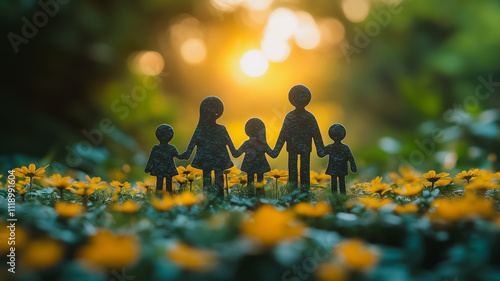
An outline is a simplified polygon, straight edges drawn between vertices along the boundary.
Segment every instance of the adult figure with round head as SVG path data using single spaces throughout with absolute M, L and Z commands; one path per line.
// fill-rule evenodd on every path
M 278 155 L 285 143 L 287 151 L 289 155 L 288 161 L 289 181 L 296 188 L 298 184 L 298 158 L 300 155 L 300 183 L 304 191 L 309 191 L 310 185 L 310 154 L 312 151 L 312 141 L 314 141 L 317 151 L 320 152 L 324 147 L 323 142 L 317 121 L 313 114 L 305 109 L 311 99 L 311 92 L 305 85 L 294 85 L 289 92 L 289 101 L 296 108 L 287 114 L 284 121 L 276 144 L 274 150 L 274 154 Z
M 197 147 L 195 156 L 191 165 L 195 168 L 203 170 L 203 181 L 204 191 L 215 191 L 216 196 L 224 197 L 224 178 L 223 171 L 232 167 L 233 165 L 227 149 L 228 147 L 233 155 L 236 151 L 234 145 L 229 135 L 225 126 L 219 124 L 215 121 L 223 114 L 224 106 L 221 100 L 217 97 L 213 96 L 208 96 L 200 103 L 200 116 L 198 124 L 186 151 L 181 155 L 181 159 L 189 159 L 195 147 Z M 212 185 L 212 170 L 215 176 Z

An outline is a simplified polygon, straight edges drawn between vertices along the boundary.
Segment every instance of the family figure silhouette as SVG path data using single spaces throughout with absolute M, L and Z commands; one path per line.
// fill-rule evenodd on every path
M 288 156 L 289 184 L 296 189 L 300 184 L 302 192 L 308 192 L 310 188 L 310 158 L 313 140 L 319 157 L 329 156 L 329 161 L 326 173 L 332 177 L 332 192 L 337 192 L 337 179 L 340 186 L 340 192 L 346 194 L 345 177 L 348 173 L 348 164 L 353 173 L 358 171 L 352 154 L 348 146 L 340 142 L 346 137 L 346 131 L 344 126 L 340 124 L 333 124 L 329 130 L 329 136 L 335 142 L 325 147 L 322 138 L 318 124 L 313 114 L 305 109 L 311 100 L 311 92 L 305 85 L 295 85 L 290 89 L 288 97 L 290 102 L 295 108 L 286 115 L 274 149 L 269 146 L 266 139 L 266 128 L 264 122 L 258 118 L 250 118 L 245 125 L 245 131 L 249 139 L 244 142 L 240 148 L 236 149 L 224 125 L 216 123 L 217 119 L 223 114 L 224 108 L 223 102 L 217 97 L 213 96 L 206 97 L 200 104 L 200 118 L 197 126 L 186 150 L 181 155 L 169 141 L 173 138 L 174 132 L 171 126 L 162 123 L 156 130 L 156 137 L 161 142 L 153 147 L 144 172 L 157 177 L 157 191 L 162 191 L 165 178 L 167 191 L 172 192 L 172 177 L 178 174 L 173 158 L 188 160 L 196 146 L 196 152 L 191 165 L 203 171 L 203 191 L 213 193 L 219 197 L 224 197 L 224 171 L 234 166 L 229 154 L 236 158 L 245 155 L 240 169 L 247 174 L 248 190 L 249 194 L 253 196 L 253 187 L 256 175 L 258 182 L 263 182 L 264 174 L 271 170 L 270 166 L 265 155 L 275 158 L 279 155 L 285 143 Z M 298 166 L 300 158 L 300 181 Z

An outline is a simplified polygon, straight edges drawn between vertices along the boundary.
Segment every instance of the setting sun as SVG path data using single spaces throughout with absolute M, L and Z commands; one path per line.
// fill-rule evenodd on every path
M 268 67 L 268 61 L 264 54 L 260 50 L 254 49 L 253 50 L 247 51 L 241 58 L 240 62 L 240 66 L 243 72 L 247 75 L 253 77 L 258 77 L 263 75 L 267 71 Z

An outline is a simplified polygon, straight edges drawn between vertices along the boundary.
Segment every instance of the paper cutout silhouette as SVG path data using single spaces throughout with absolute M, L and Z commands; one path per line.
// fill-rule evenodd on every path
M 257 175 L 257 180 L 259 183 L 264 181 L 264 173 L 269 172 L 271 168 L 265 156 L 266 153 L 274 158 L 276 157 L 269 145 L 268 145 L 266 137 L 266 128 L 264 122 L 258 118 L 251 118 L 246 122 L 245 131 L 249 139 L 245 141 L 233 155 L 233 157 L 238 158 L 244 153 L 245 155 L 240 169 L 247 173 L 248 191 L 249 196 L 254 196 L 254 191 L 255 175 Z
M 310 154 L 312 151 L 312 139 L 314 142 L 319 155 L 324 146 L 318 124 L 313 114 L 306 110 L 305 108 L 309 103 L 311 99 L 311 92 L 305 85 L 294 85 L 289 92 L 289 101 L 296 108 L 288 113 L 285 117 L 274 151 L 277 156 L 286 142 L 286 148 L 289 155 L 288 161 L 289 181 L 295 189 L 298 184 L 298 158 L 300 154 L 300 181 L 303 191 L 309 192 L 310 186 Z
M 172 193 L 172 177 L 179 175 L 173 159 L 175 157 L 179 157 L 179 153 L 176 147 L 168 142 L 174 137 L 174 129 L 169 125 L 163 124 L 158 126 L 155 133 L 157 138 L 160 142 L 160 144 L 154 145 L 151 151 L 150 156 L 145 168 L 145 172 L 157 177 L 156 190 L 158 192 L 163 190 L 164 179 L 166 184 L 166 191 Z
M 199 122 L 191 139 L 186 151 L 180 155 L 180 159 L 189 159 L 195 147 L 197 148 L 195 156 L 191 166 L 203 170 L 203 186 L 205 192 L 213 190 L 218 197 L 224 197 L 224 176 L 223 171 L 234 166 L 230 158 L 227 148 L 228 146 L 233 156 L 236 150 L 232 141 L 225 127 L 215 121 L 223 114 L 224 108 L 223 102 L 217 97 L 213 96 L 208 96 L 200 103 L 200 115 Z M 212 171 L 214 171 L 214 180 L 212 185 Z
M 345 178 L 348 174 L 348 163 L 350 163 L 350 168 L 352 173 L 357 173 L 357 167 L 353 155 L 348 145 L 342 143 L 342 141 L 346 135 L 346 128 L 341 124 L 336 123 L 329 128 L 329 136 L 335 142 L 331 144 L 328 144 L 318 156 L 323 157 L 329 154 L 329 161 L 326 174 L 331 176 L 332 193 L 337 193 L 337 180 L 340 187 L 340 191 L 342 194 L 346 194 Z

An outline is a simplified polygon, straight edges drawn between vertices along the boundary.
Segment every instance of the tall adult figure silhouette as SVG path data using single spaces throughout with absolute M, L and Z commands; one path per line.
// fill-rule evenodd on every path
M 237 152 L 225 126 L 217 123 L 216 121 L 222 114 L 224 110 L 224 105 L 218 97 L 212 96 L 204 98 L 200 105 L 200 115 L 199 122 L 186 151 L 180 155 L 179 159 L 188 159 L 196 146 L 197 148 L 195 156 L 191 165 L 195 168 L 203 170 L 203 187 L 205 192 L 213 190 L 218 197 L 224 197 L 224 176 L 223 171 L 230 168 L 234 165 L 231 160 L 227 149 L 228 147 L 233 155 Z M 212 185 L 212 170 L 214 173 L 214 180 Z
M 305 85 L 295 85 L 289 91 L 288 97 L 290 102 L 295 108 L 286 115 L 276 144 L 274 150 L 274 154 L 279 154 L 285 143 L 287 151 L 289 155 L 288 159 L 289 181 L 295 189 L 298 185 L 298 158 L 300 154 L 300 183 L 302 187 L 302 191 L 309 191 L 310 187 L 310 154 L 312 151 L 312 141 L 314 140 L 317 152 L 323 151 L 324 146 L 318 124 L 313 114 L 305 109 L 311 99 L 311 92 Z

